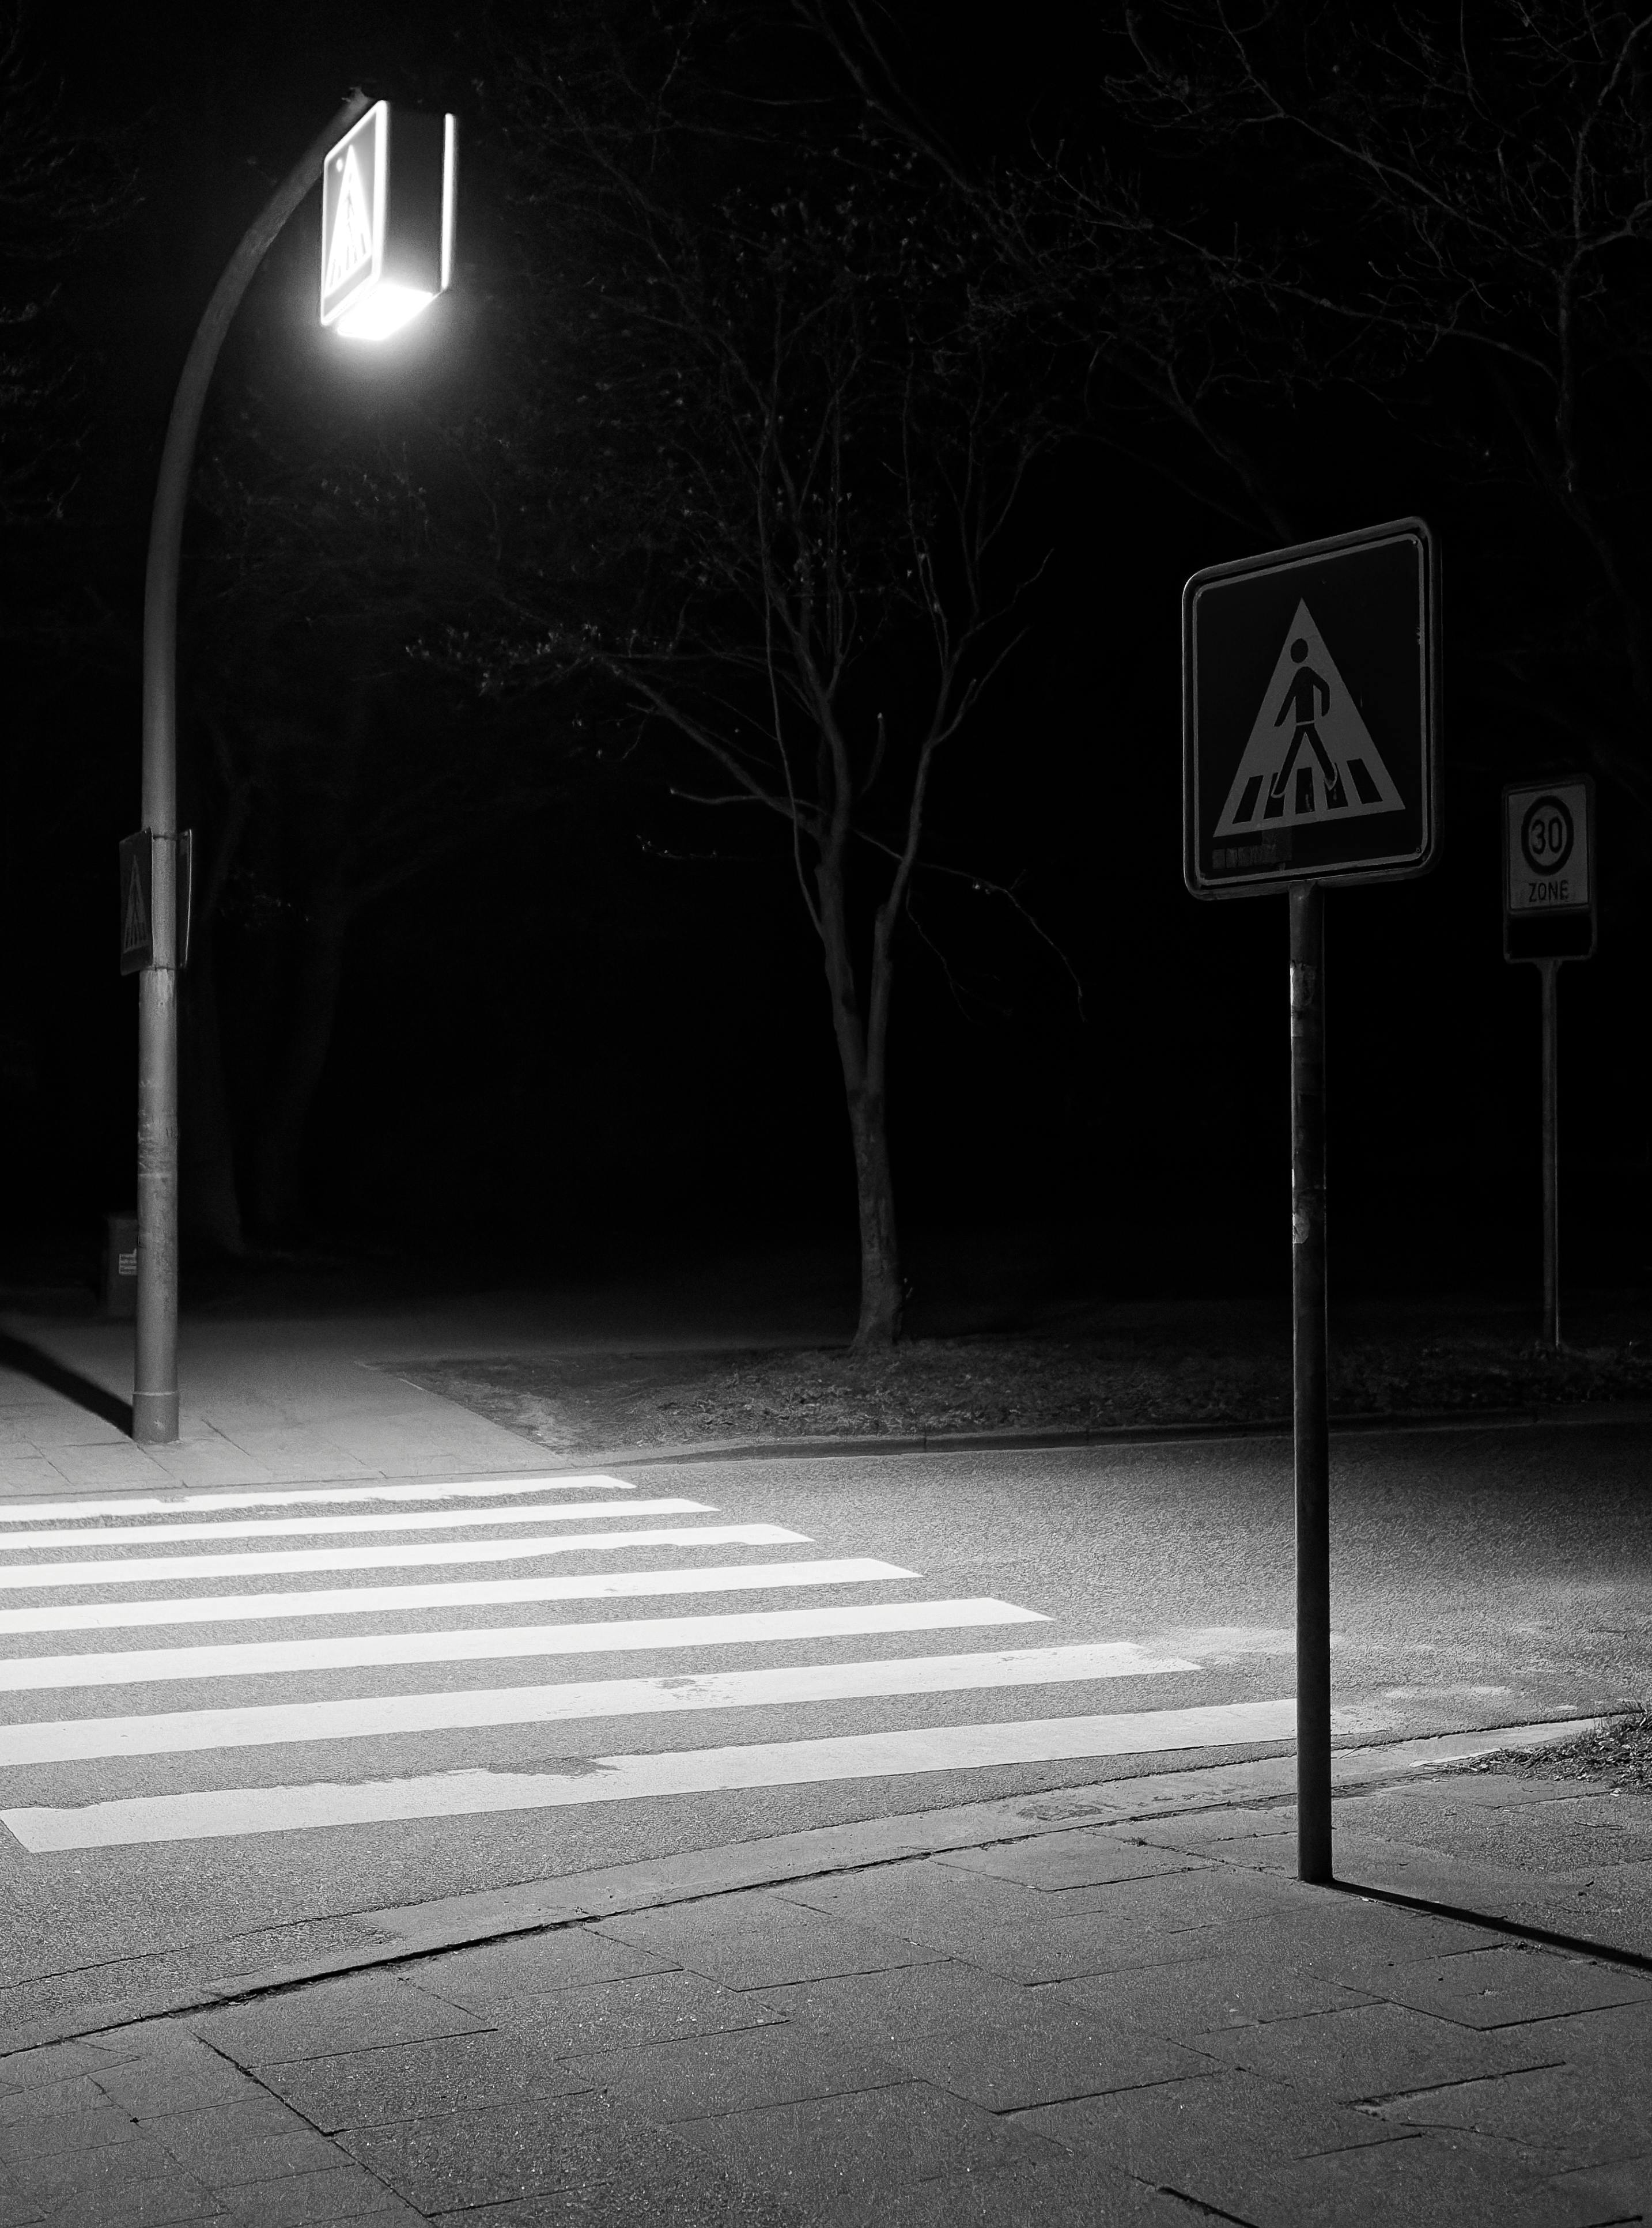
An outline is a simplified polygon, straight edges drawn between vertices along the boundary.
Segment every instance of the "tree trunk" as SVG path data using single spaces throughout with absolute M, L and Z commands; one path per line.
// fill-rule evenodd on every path
M 348 914 L 343 906 L 329 900 L 319 905 L 309 919 L 285 1053 L 259 1131 L 254 1158 L 253 1196 L 256 1226 L 273 1235 L 291 1227 L 300 1207 L 300 1161 L 305 1126 L 325 1065 L 336 1015 Z
M 822 943 L 847 1103 L 855 1170 L 861 1250 L 861 1308 L 852 1349 L 858 1352 L 888 1348 L 900 1337 L 904 1300 L 892 1170 L 888 1145 L 882 1043 L 870 1045 L 855 981 L 841 865 L 829 852 L 817 868 Z M 889 962 L 887 938 L 880 934 L 874 948 L 874 969 L 887 976 Z M 880 1021 L 887 1020 L 887 979 L 874 986 L 874 1004 Z
M 904 1299 L 885 1104 L 882 1093 L 850 1088 L 847 1096 L 855 1164 L 861 1246 L 861 1303 L 854 1348 L 857 1352 L 889 1348 L 901 1334 Z

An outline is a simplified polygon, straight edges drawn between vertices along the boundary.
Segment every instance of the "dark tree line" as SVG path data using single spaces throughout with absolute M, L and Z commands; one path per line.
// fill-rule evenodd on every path
M 108 232 L 121 214 L 126 182 L 116 149 L 80 128 L 55 79 L 41 60 L 25 7 L 0 6 L 0 634 L 8 659 L 7 749 L 12 797 L 0 835 L 0 872 L 14 892 L 22 885 L 27 855 L 61 838 L 86 773 L 67 763 L 35 812 L 18 809 L 24 785 L 20 701 L 34 693 L 62 703 L 74 658 L 61 647 L 79 631 L 66 618 L 60 588 L 65 512 L 75 497 L 93 422 L 95 382 L 79 355 L 61 311 L 61 287 L 90 243 Z M 21 998 L 13 996 L 0 1020 L 0 1106 L 8 1125 L 37 1117 L 46 1100 L 40 1048 Z M 29 666 L 29 647 L 42 643 L 58 645 L 61 669 L 37 692 Z
M 979 705 L 1039 619 L 1049 458 L 1081 439 L 1118 458 L 1121 506 L 1156 479 L 1211 521 L 1211 555 L 1330 529 L 1421 503 L 1445 529 L 1455 683 L 1481 714 L 1470 746 L 1494 771 L 1582 755 L 1645 826 L 1652 671 L 1644 533 L 1652 163 L 1652 29 L 1604 0 L 1511 0 L 1367 18 L 1304 4 L 1173 0 L 1105 14 L 1097 80 L 1066 89 L 1034 139 L 1016 118 L 970 153 L 925 90 L 920 42 L 892 57 L 881 20 L 801 0 L 671 0 L 616 8 L 581 0 L 557 12 L 500 10 L 470 89 L 459 282 L 419 374 L 345 390 L 313 349 L 296 378 L 272 291 L 255 340 L 226 361 L 196 490 L 185 637 L 192 816 L 202 834 L 199 944 L 189 997 L 185 1147 L 195 1231 L 223 1247 L 291 1229 L 301 1207 L 301 1151 L 357 923 L 394 892 L 615 763 L 704 816 L 708 844 L 782 862 L 820 971 L 803 983 L 835 1046 L 859 1202 L 863 1342 L 897 1336 L 904 1300 L 889 1078 L 909 955 L 956 900 L 997 907 L 1006 933 L 1034 934 L 1008 872 L 957 841 L 1028 769 L 977 747 Z M 227 1092 L 221 1040 L 253 1008 L 259 1045 Z M 451 346 L 463 375 L 430 370 Z
M 115 220 L 121 180 L 111 148 L 80 134 L 65 112 L 62 93 L 31 48 L 26 10 L 13 4 L 0 10 L 0 522 L 14 533 L 57 520 L 74 483 L 86 430 L 86 387 L 55 311 L 65 271 L 81 249 Z
M 1481 5 L 1362 13 L 1309 6 L 1176 0 L 1123 11 L 1102 101 L 1101 150 L 1059 156 L 1021 179 L 1003 208 L 1005 238 L 1027 275 L 1028 308 L 1089 340 L 1093 419 L 1102 437 L 1125 440 L 1242 532 L 1279 540 L 1348 523 L 1398 478 L 1445 513 L 1453 611 L 1452 659 L 1487 722 L 1482 755 L 1581 758 L 1643 817 L 1652 800 L 1652 565 L 1643 522 L 1652 483 L 1652 17 L 1607 0 L 1481 0 Z

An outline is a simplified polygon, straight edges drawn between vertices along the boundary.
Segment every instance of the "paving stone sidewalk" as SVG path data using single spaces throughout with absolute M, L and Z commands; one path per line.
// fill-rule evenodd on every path
M 96 1322 L 57 1322 L 0 1316 L 0 1499 L 59 1497 L 67 1493 L 198 1490 L 225 1487 L 534 1472 L 546 1468 L 544 1450 L 396 1374 L 396 1357 L 430 1339 L 500 1341 L 519 1326 L 481 1310 L 473 1322 L 454 1308 L 437 1314 L 332 1320 L 186 1324 L 180 1440 L 171 1447 L 141 1447 L 131 1438 L 131 1325 Z
M 405 1912 L 376 1968 L 242 1990 L 242 1999 L 0 2053 L 0 2227 L 434 2221 L 456 2228 L 701 2228 L 1112 2223 L 1540 2224 L 1591 2228 L 1652 2218 L 1652 1818 L 1577 1783 L 1410 1778 L 1350 1789 L 1339 1805 L 1339 1865 L 1368 1886 L 1642 1953 L 1643 1962 L 1539 1944 L 1499 1928 L 1297 1882 L 1286 1764 L 1261 1763 L 986 1805 L 949 1834 L 940 1813 L 836 1830 L 766 1875 L 752 1844 L 663 1865 L 654 1883 L 535 1883 L 466 1911 Z M 394 1376 L 396 1346 L 427 1336 L 417 1322 L 383 1330 L 234 1326 L 201 1334 L 180 1447 L 138 1450 L 106 1411 L 130 1386 L 130 1332 L 93 1324 L 51 1335 L 67 1390 L 31 1366 L 0 1371 L 0 1489 L 16 1494 L 528 1469 L 541 1451 Z
M 345 1309 L 293 1303 L 289 1312 L 248 1316 L 186 1311 L 180 1327 L 180 1441 L 168 1448 L 137 1446 L 131 1437 L 134 1325 L 81 1315 L 0 1309 L 0 1497 L 458 1475 L 483 1476 L 560 1466 L 545 1447 L 403 1377 L 400 1370 L 422 1355 L 497 1358 L 550 1353 L 823 1345 L 847 1338 L 854 1311 L 842 1322 L 807 1274 L 793 1281 L 781 1262 L 745 1271 L 739 1264 L 695 1274 L 623 1280 L 592 1293 L 506 1290 L 411 1297 Z
M 669 1860 L 642 1881 L 541 1883 L 541 1906 L 609 1912 L 476 1942 L 533 1916 L 526 1888 L 407 1923 L 406 1936 L 463 1945 L 0 2058 L 0 2224 L 265 2224 L 437 2222 L 447 2228 L 803 2228 L 805 2223 L 1088 2228 L 1236 2221 L 1264 2228 L 1401 2223 L 1584 2228 L 1652 2218 L 1652 1973 L 1647 1961 L 1542 1945 L 1502 1929 L 1297 1881 L 1287 1762 L 1130 1781 L 956 1814 L 974 1840 L 950 1843 L 944 1815 L 837 1829 L 765 1873 L 760 1845 Z M 1339 1867 L 1370 1885 L 1405 1871 L 1412 1894 L 1497 1916 L 1507 1904 L 1507 1865 L 1476 1872 L 1463 1822 L 1511 1811 L 1565 1855 L 1578 1783 L 1391 1776 L 1339 1802 Z M 1575 1870 L 1546 1875 L 1556 1925 L 1572 1917 Z

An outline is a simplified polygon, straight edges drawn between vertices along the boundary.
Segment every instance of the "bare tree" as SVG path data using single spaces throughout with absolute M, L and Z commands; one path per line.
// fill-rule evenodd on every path
M 676 17 L 599 14 L 584 33 L 515 60 L 504 118 L 522 220 L 519 251 L 535 280 L 533 490 L 507 558 L 500 620 L 464 646 L 494 686 L 585 687 L 644 734 L 678 749 L 674 792 L 717 812 L 747 813 L 776 829 L 819 949 L 854 1156 L 861 1262 L 857 1346 L 882 1346 L 900 1335 L 904 1296 L 889 1130 L 891 1028 L 900 934 L 932 847 L 936 791 L 951 746 L 1021 634 L 1016 598 L 1038 566 L 1011 538 L 1029 466 L 1053 436 L 1047 366 L 1003 322 L 980 314 L 993 256 L 968 192 L 859 99 L 821 81 L 824 46 L 778 67 L 762 42 L 781 33 L 747 11 L 686 8 Z
M 88 238 L 111 223 L 116 212 L 118 178 L 109 149 L 78 137 L 62 120 L 59 93 L 29 49 L 27 10 L 16 3 L 0 9 L 0 522 L 14 525 L 55 518 L 73 483 L 85 424 L 73 355 L 54 325 L 54 288 L 65 263 Z
M 1303 5 L 1171 0 L 1127 11 L 1108 99 L 1115 152 L 1087 168 L 1060 157 L 1021 187 L 1013 215 L 1030 285 L 1053 313 L 1091 331 L 1094 364 L 1149 404 L 1169 469 L 1189 474 L 1206 500 L 1281 532 L 1360 477 L 1303 434 L 1292 407 L 1311 392 L 1354 412 L 1381 397 L 1383 454 L 1408 454 L 1463 507 L 1476 554 L 1473 618 L 1481 697 L 1585 755 L 1643 806 L 1651 804 L 1652 578 L 1643 521 L 1652 483 L 1646 403 L 1652 362 L 1652 15 L 1606 0 L 1489 0 L 1476 9 L 1362 15 Z
M 0 7 L 0 566 L 6 581 L 0 604 L 0 637 L 7 641 L 12 755 L 22 754 L 18 699 L 58 697 L 104 621 L 89 629 L 79 610 L 68 618 L 61 583 L 71 562 L 62 517 L 78 482 L 91 415 L 82 357 L 60 312 L 59 288 L 77 250 L 115 218 L 124 181 L 110 146 L 76 132 L 30 38 L 29 10 L 15 0 Z M 0 1106 L 20 1156 L 29 1124 L 53 1126 L 52 1093 L 44 1048 L 51 1030 L 35 986 L 12 989 L 0 1021 Z M 89 763 L 79 752 L 20 810 L 16 778 L 1 844 L 6 880 L 16 902 L 36 858 L 63 855 L 74 816 L 71 801 Z M 54 735 L 62 732 L 55 702 L 46 714 Z M 60 643 L 76 654 L 52 656 Z

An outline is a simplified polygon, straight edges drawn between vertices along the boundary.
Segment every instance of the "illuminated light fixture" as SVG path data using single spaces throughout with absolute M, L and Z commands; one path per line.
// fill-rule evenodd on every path
M 435 298 L 432 291 L 381 282 L 361 301 L 337 318 L 334 329 L 344 338 L 374 341 L 383 339 L 407 324 Z
M 455 207 L 456 118 L 408 113 L 381 100 L 331 149 L 323 169 L 320 322 L 349 339 L 375 341 L 386 338 L 417 317 L 451 282 Z

